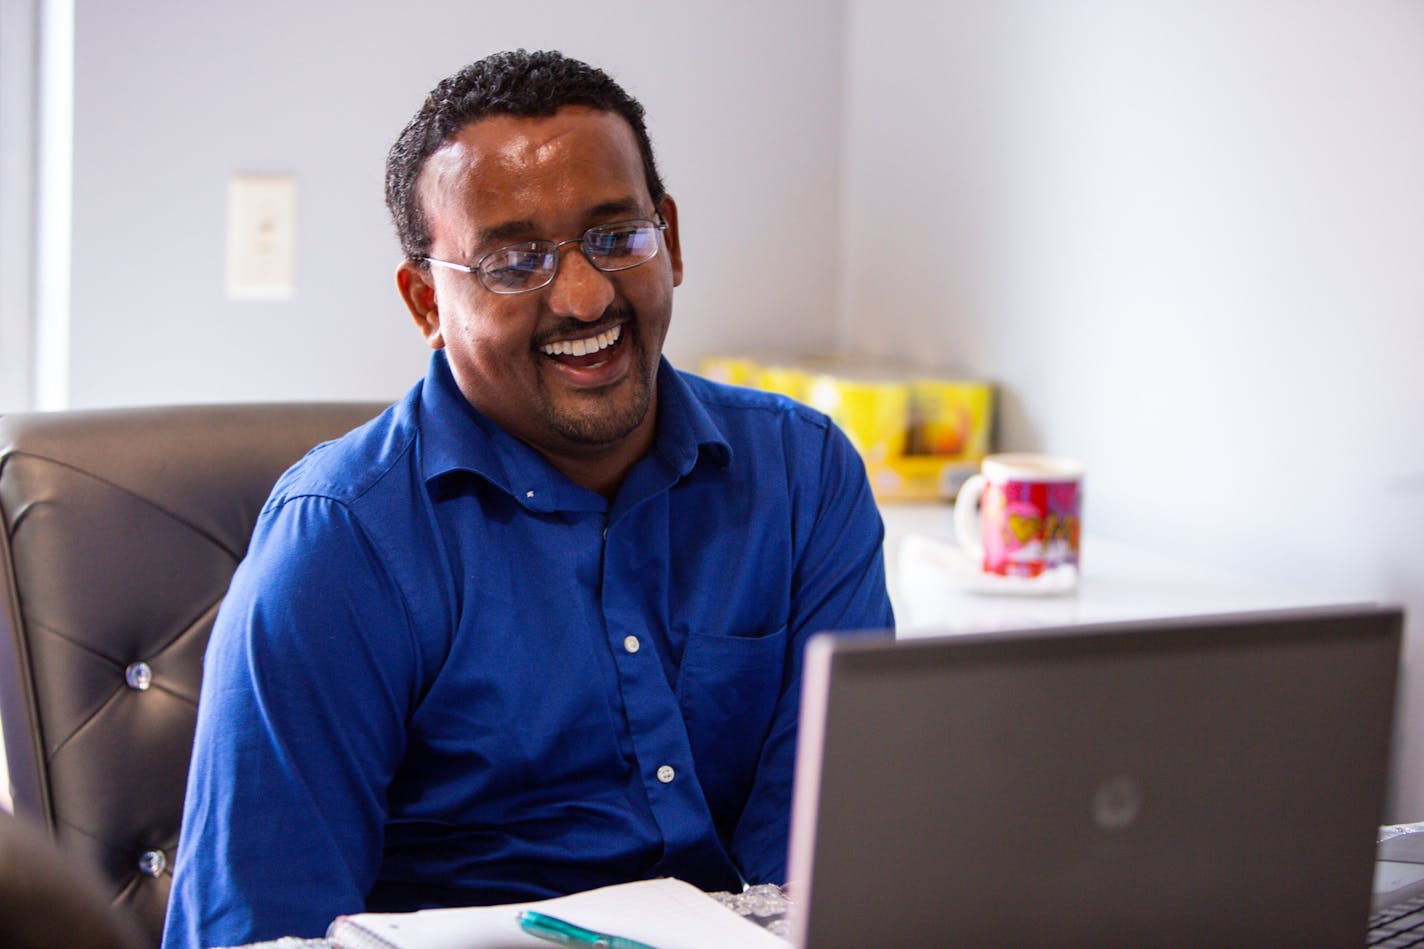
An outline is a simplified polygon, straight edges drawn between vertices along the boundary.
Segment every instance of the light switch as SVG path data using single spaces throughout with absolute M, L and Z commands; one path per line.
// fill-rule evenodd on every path
M 295 293 L 296 180 L 290 176 L 262 175 L 235 175 L 229 182 L 227 265 L 227 294 L 230 299 L 290 299 Z

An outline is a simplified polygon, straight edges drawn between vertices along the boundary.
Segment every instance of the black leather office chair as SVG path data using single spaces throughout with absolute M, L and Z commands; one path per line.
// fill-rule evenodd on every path
M 135 914 L 157 944 L 167 903 L 199 692 L 201 661 L 217 608 L 248 542 L 256 516 L 278 475 L 316 443 L 338 436 L 379 413 L 382 405 L 334 403 L 167 407 L 23 414 L 0 418 L 0 708 L 15 814 L 49 831 L 64 848 L 97 866 L 114 905 Z
M 65 854 L 41 829 L 0 812 L 0 945 L 8 949 L 142 949 L 147 943 L 135 916 L 110 906 L 105 888 L 93 870 Z

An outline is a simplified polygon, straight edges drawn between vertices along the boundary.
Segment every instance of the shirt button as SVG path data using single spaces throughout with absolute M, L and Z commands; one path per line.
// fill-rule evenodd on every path
M 662 783 L 667 784 L 673 781 L 675 776 L 675 769 L 669 765 L 663 765 L 658 768 L 656 775 L 657 779 Z
M 631 654 L 639 652 L 640 647 L 640 643 L 637 637 L 633 635 L 629 635 L 624 638 L 623 644 L 626 651 Z

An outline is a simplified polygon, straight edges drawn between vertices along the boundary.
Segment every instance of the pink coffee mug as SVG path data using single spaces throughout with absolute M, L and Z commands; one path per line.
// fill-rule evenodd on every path
M 1047 570 L 1066 565 L 1078 567 L 1081 529 L 1080 504 L 1084 466 L 1076 460 L 1037 454 L 1000 454 L 987 456 L 981 463 L 981 472 L 970 477 L 958 491 L 955 506 L 955 530 L 960 546 L 981 561 L 984 572 L 1004 576 L 1037 577 Z

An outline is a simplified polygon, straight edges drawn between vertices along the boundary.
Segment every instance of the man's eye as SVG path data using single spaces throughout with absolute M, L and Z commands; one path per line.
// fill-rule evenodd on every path
M 550 255 L 545 252 L 531 250 L 511 253 L 504 266 L 509 269 L 530 272 L 538 271 L 548 266 L 550 262 Z
M 486 258 L 481 269 L 485 279 L 501 286 L 517 286 L 528 282 L 530 278 L 548 271 L 553 265 L 552 255 L 543 249 L 532 249 L 512 248 L 497 252 Z
M 589 235 L 590 251 L 596 254 L 613 257 L 636 256 L 646 256 L 646 251 L 652 235 L 652 229 L 644 225 L 628 224 L 600 230 Z

